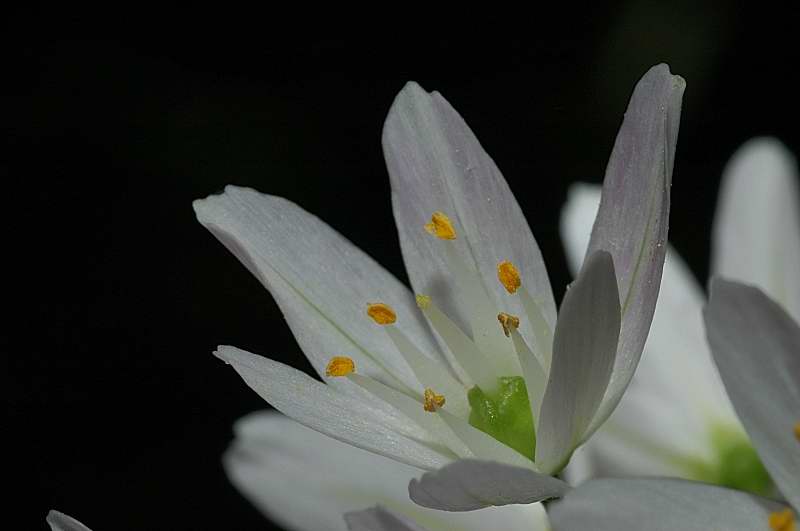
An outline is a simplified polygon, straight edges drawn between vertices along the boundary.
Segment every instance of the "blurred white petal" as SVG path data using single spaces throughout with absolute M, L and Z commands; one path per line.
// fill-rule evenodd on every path
M 545 531 L 547 527 L 544 509 L 538 505 L 491 508 L 467 514 L 453 514 L 420 507 L 409 499 L 408 482 L 423 471 L 328 438 L 276 413 L 264 412 L 250 415 L 239 421 L 235 428 L 237 437 L 224 458 L 226 471 L 234 485 L 255 505 L 267 515 L 291 529 L 301 531 L 346 530 L 343 513 L 366 509 L 378 504 L 430 531 L 484 531 L 491 528 L 514 530 Z
M 770 138 L 757 138 L 747 142 L 735 153 L 724 171 L 715 221 L 712 254 L 712 270 L 717 275 L 757 286 L 786 309 L 795 320 L 800 320 L 800 213 L 800 201 L 797 166 L 794 157 L 778 140 Z

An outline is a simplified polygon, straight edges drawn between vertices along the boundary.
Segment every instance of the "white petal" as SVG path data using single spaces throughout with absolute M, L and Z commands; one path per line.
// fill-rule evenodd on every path
M 460 236 L 454 242 L 460 252 L 480 274 L 486 287 L 494 296 L 494 304 L 515 315 L 524 314 L 518 297 L 509 297 L 497 279 L 496 265 L 501 261 L 510 260 L 518 267 L 524 284 L 541 307 L 551 328 L 555 321 L 555 306 L 546 270 L 538 247 L 518 204 L 497 167 L 462 118 L 438 92 L 428 93 L 415 83 L 408 83 L 396 98 L 384 125 L 383 146 L 391 181 L 393 206 L 405 262 L 412 285 L 417 292 L 431 295 L 455 321 L 463 325 L 470 321 L 452 305 L 456 287 L 446 265 L 439 241 L 422 230 L 434 211 L 442 211 L 452 219 Z M 529 325 L 524 323 L 522 333 L 531 339 Z
M 91 531 L 90 529 L 77 520 L 65 514 L 55 510 L 50 510 L 46 518 L 46 520 L 52 531 Z
M 396 279 L 368 256 L 323 222 L 285 199 L 262 194 L 250 189 L 228 186 L 223 194 L 193 202 L 197 218 L 269 289 L 281 308 L 297 340 L 317 372 L 324 378 L 325 365 L 333 355 L 345 355 L 354 359 L 362 372 L 391 383 L 382 368 L 410 387 L 417 388 L 418 384 L 412 372 L 383 332 L 366 315 L 367 302 L 381 302 L 391 305 L 398 315 L 396 326 L 412 337 L 422 352 L 436 352 L 435 344 L 410 292 Z
M 592 423 L 591 431 L 597 428 L 612 412 L 632 378 L 642 352 L 655 308 L 666 249 L 669 207 L 669 196 L 680 115 L 681 100 L 685 85 L 683 79 L 670 73 L 669 68 L 662 64 L 652 68 L 644 75 L 635 88 L 614 146 L 606 172 L 601 202 L 591 238 L 587 256 L 597 250 L 605 250 L 611 253 L 614 259 L 623 313 L 619 348 L 611 383 Z
M 770 138 L 757 138 L 746 143 L 735 153 L 725 169 L 714 226 L 712 256 L 712 270 L 720 276 L 758 286 L 786 309 L 795 320 L 800 320 L 800 215 L 797 168 L 794 158 L 778 140 Z
M 616 355 L 620 329 L 620 302 L 611 254 L 598 250 L 588 257 L 578 278 L 569 288 L 562 304 L 554 338 L 553 360 L 537 428 L 536 463 L 542 472 L 553 473 L 560 471 L 566 464 L 572 452 L 581 442 L 608 384 Z
M 715 278 L 712 282 L 710 302 L 705 311 L 708 338 L 714 358 L 732 402 L 764 465 L 783 494 L 795 508 L 800 508 L 800 442 L 794 432 L 800 420 L 800 326 L 778 305 L 756 288 Z
M 412 478 L 408 488 L 411 499 L 418 504 L 430 508 L 455 512 L 472 511 L 492 506 L 503 506 L 511 504 L 529 504 L 546 500 L 563 495 L 570 487 L 564 482 L 548 475 L 538 473 L 531 470 L 491 461 L 464 459 L 454 462 L 437 471 L 425 473 L 419 480 Z
M 244 495 L 262 511 L 288 528 L 301 531 L 346 530 L 342 513 L 361 510 L 379 504 L 431 531 L 482 531 L 493 528 L 515 530 L 527 529 L 533 531 L 546 529 L 546 517 L 540 505 L 497 508 L 461 515 L 426 509 L 416 505 L 408 497 L 407 482 L 420 474 L 420 470 L 358 449 L 321 435 L 275 413 L 258 413 L 245 418 L 236 424 L 237 439 L 225 456 L 225 468 L 231 480 Z
M 344 517 L 349 531 L 426 531 L 411 521 L 396 514 L 380 506 L 377 506 L 369 509 L 345 513 Z
M 215 354 L 232 366 L 252 389 L 278 410 L 313 429 L 364 449 L 378 453 L 421 468 L 431 469 L 440 467 L 454 457 L 451 453 L 446 455 L 431 448 L 433 442 L 427 434 L 401 414 L 387 419 L 381 411 L 314 379 L 299 371 L 274 361 L 233 347 L 220 346 Z
M 712 460 L 716 458 L 710 437 L 711 428 L 722 426 L 744 432 L 728 399 L 707 345 L 701 311 L 705 300 L 701 290 L 689 269 L 674 249 L 668 247 L 661 288 L 651 329 L 638 369 L 618 407 L 607 421 L 585 445 L 587 458 L 592 460 L 591 466 L 595 475 L 649 475 L 687 477 L 686 459 Z M 568 469 L 570 482 L 586 478 Z
M 570 186 L 568 193 L 568 199 L 561 212 L 560 227 L 560 233 L 565 250 L 568 265 L 573 275 L 577 275 L 584 260 L 590 239 L 592 229 L 597 213 L 601 196 L 601 186 L 584 183 L 577 183 Z
M 770 512 L 781 509 L 777 503 L 740 492 L 687 481 L 660 479 L 601 479 L 590 481 L 567 493 L 563 500 L 553 503 L 548 509 L 554 528 L 560 531 L 617 531 L 629 529 L 640 531 L 738 531 L 769 530 L 768 520 Z

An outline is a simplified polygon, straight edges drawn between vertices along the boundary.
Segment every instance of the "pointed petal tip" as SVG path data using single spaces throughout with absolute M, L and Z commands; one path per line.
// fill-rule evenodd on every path
M 650 68 L 641 79 L 646 80 L 661 78 L 663 77 L 672 79 L 673 89 L 677 91 L 683 92 L 686 86 L 686 82 L 684 78 L 679 75 L 672 73 L 668 64 L 664 63 L 660 63 Z

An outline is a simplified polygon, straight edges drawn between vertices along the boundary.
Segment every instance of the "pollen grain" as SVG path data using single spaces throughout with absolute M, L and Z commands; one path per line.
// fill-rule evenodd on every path
M 499 313 L 497 318 L 501 325 L 503 329 L 504 333 L 506 337 L 510 337 L 512 326 L 514 330 L 519 327 L 520 321 L 518 317 L 505 313 Z
M 326 376 L 333 377 L 340 377 L 348 375 L 355 372 L 355 366 L 354 362 L 351 358 L 343 356 L 334 356 L 329 362 L 326 368 Z
M 386 304 L 382 303 L 369 303 L 367 306 L 367 314 L 376 324 L 383 325 L 388 325 L 396 322 L 396 314 L 392 308 Z
M 431 221 L 424 225 L 425 230 L 430 234 L 445 240 L 456 240 L 456 232 L 449 217 L 440 211 L 437 211 L 432 214 Z
M 510 294 L 514 294 L 521 285 L 521 281 L 519 272 L 512 262 L 508 261 L 502 261 L 497 266 L 497 272 L 498 278 L 501 283 Z
M 443 407 L 445 403 L 445 396 L 437 394 L 430 388 L 426 388 L 424 391 L 424 402 L 423 406 L 425 411 L 430 412 L 434 412 Z

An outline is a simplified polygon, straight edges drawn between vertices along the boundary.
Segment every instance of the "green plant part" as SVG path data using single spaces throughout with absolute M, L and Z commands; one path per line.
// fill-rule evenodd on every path
M 695 479 L 706 482 L 738 490 L 746 491 L 763 496 L 769 496 L 775 493 L 774 484 L 749 440 L 743 432 L 726 427 L 715 427 L 711 434 L 712 445 L 715 450 L 715 460 L 708 462 L 702 462 L 694 463 L 691 470 Z
M 500 383 L 497 391 L 491 394 L 486 394 L 477 385 L 468 392 L 468 401 L 471 407 L 469 418 L 470 424 L 520 453 L 532 461 L 534 460 L 536 440 L 535 430 L 525 382 L 521 376 L 499 378 Z

